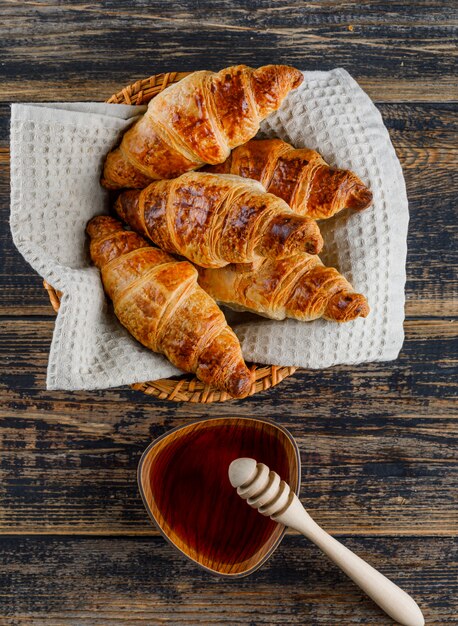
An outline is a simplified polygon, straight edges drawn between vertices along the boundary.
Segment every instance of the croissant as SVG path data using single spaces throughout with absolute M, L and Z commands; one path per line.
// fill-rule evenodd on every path
M 294 211 L 301 215 L 306 215 L 315 219 L 327 219 L 345 208 L 360 210 L 367 208 L 372 201 L 372 193 L 354 173 L 348 170 L 331 168 L 317 151 L 306 149 L 295 149 L 289 144 L 279 139 L 253 140 L 235 149 L 223 164 L 206 167 L 205 170 L 217 173 L 229 173 L 260 181 L 267 191 L 285 200 Z
M 151 246 L 136 233 L 124 230 L 120 222 L 108 216 L 98 216 L 88 223 L 87 232 L 91 240 L 90 247 L 91 258 L 100 270 L 105 291 L 113 302 L 115 313 L 119 320 L 138 341 L 155 352 L 163 353 L 177 367 L 188 372 L 194 372 L 199 379 L 210 385 L 226 391 L 234 397 L 243 397 L 248 394 L 253 381 L 252 374 L 245 365 L 237 337 L 227 324 L 223 314 L 212 298 L 197 285 L 197 270 L 187 261 L 178 261 L 166 253 Z
M 259 182 L 234 176 L 197 172 L 190 172 L 176 179 L 156 181 L 143 190 L 129 190 L 120 194 L 114 207 L 118 215 L 140 234 L 148 237 L 163 250 L 183 256 L 202 267 L 221 267 L 231 262 L 240 263 L 250 262 L 257 257 L 283 258 L 303 250 L 314 254 L 321 249 L 323 242 L 317 223 L 305 216 L 295 215 L 284 201 L 266 192 Z
M 150 101 L 146 114 L 125 133 L 120 145 L 107 156 L 101 183 L 107 188 L 118 189 L 123 187 L 142 188 L 155 179 L 172 178 L 203 165 L 221 163 L 229 156 L 231 149 L 244 143 L 256 135 L 261 121 L 278 108 L 289 91 L 299 86 L 303 80 L 302 72 L 294 68 L 282 65 L 268 65 L 255 69 L 239 64 L 216 73 L 208 71 L 194 72 L 177 83 L 170 86 Z
M 276 320 L 290 318 L 302 321 L 310 321 L 321 317 L 339 322 L 349 321 L 359 317 L 366 317 L 370 310 L 365 296 L 355 292 L 347 280 L 334 268 L 324 266 L 319 257 L 302 253 L 283 260 L 259 259 L 252 264 L 230 265 L 217 269 L 208 269 L 198 268 L 200 286 L 216 300 L 238 310 L 248 310 Z

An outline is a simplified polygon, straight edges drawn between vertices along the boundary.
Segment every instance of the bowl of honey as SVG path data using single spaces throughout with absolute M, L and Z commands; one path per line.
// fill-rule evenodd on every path
M 300 455 L 296 442 L 286 429 L 268 420 L 251 418 L 213 418 L 198 421 L 176 428 L 152 442 L 142 455 L 138 468 L 138 484 L 145 507 L 150 517 L 165 538 L 188 558 L 214 574 L 230 577 L 246 576 L 260 567 L 273 553 L 283 538 L 286 529 L 281 525 L 261 515 L 240 498 L 229 482 L 228 469 L 231 462 L 240 457 L 254 458 L 276 472 L 298 495 L 300 487 Z

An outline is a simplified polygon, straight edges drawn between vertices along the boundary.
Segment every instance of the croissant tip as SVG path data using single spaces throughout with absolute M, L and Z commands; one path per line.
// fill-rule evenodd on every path
M 86 234 L 92 239 L 101 236 L 107 232 L 111 232 L 114 230 L 123 228 L 119 221 L 112 217 L 108 215 L 99 215 L 92 218 L 87 222 L 85 230 Z
M 243 363 L 243 372 L 238 371 L 230 377 L 225 386 L 228 393 L 235 399 L 241 399 L 248 396 L 254 382 L 254 375 Z M 242 368 L 238 368 L 239 371 Z
M 355 311 L 356 317 L 359 317 L 366 318 L 370 312 L 370 308 L 368 303 L 365 297 L 361 296 L 362 300 L 360 304 L 359 304 L 355 307 Z
M 304 80 L 304 76 L 302 72 L 296 68 L 292 67 L 292 89 L 295 89 L 301 85 Z
M 324 245 L 324 241 L 322 236 L 320 232 L 318 232 L 306 242 L 305 252 L 311 255 L 315 255 L 320 253 Z
M 304 81 L 304 76 L 302 72 L 296 68 L 292 66 L 286 65 L 276 65 L 277 71 L 281 76 L 290 89 L 295 89 Z
M 317 222 L 307 216 L 299 216 L 299 219 L 303 221 L 303 251 L 311 255 L 315 255 L 320 253 L 324 245 L 324 240 Z
M 108 190 L 114 190 L 118 188 L 116 184 L 113 183 L 110 179 L 105 177 L 106 176 L 102 176 L 100 180 L 100 183 L 102 187 Z
M 324 317 L 335 321 L 342 322 L 351 321 L 360 317 L 364 318 L 368 316 L 370 309 L 368 302 L 364 295 L 353 292 L 342 291 L 336 294 L 329 300 Z
M 349 196 L 347 203 L 347 208 L 357 210 L 361 210 L 365 209 L 372 203 L 373 197 L 371 190 L 361 183 L 361 184 L 355 186 Z

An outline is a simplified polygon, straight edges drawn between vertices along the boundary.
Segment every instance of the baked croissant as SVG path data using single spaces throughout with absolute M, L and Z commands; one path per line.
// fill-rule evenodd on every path
M 306 149 L 295 149 L 289 144 L 279 139 L 269 139 L 267 140 L 253 140 L 235 149 L 223 164 L 206 167 L 205 170 L 217 173 L 229 173 L 260 181 L 267 191 L 285 200 L 294 211 L 301 215 L 306 215 L 315 219 L 327 219 L 345 208 L 360 210 L 367 208 L 372 200 L 372 193 L 354 173 L 348 170 L 331 168 L 317 151 Z
M 174 177 L 207 163 L 214 164 L 223 162 L 229 155 L 231 149 L 244 143 L 256 135 L 261 121 L 278 108 L 289 91 L 299 86 L 303 80 L 302 72 L 294 68 L 282 65 L 268 65 L 255 69 L 240 64 L 217 72 L 206 71 L 195 72 L 167 88 L 150 101 L 146 114 L 125 133 L 120 145 L 107 156 L 101 183 L 107 188 L 116 189 L 125 187 L 143 188 L 153 180 Z
M 119 320 L 138 341 L 155 352 L 163 353 L 177 367 L 188 372 L 194 372 L 199 379 L 210 385 L 226 391 L 234 397 L 243 397 L 248 394 L 254 378 L 244 362 L 237 337 L 227 324 L 223 314 L 212 298 L 197 285 L 197 270 L 187 261 L 178 261 L 163 251 L 152 247 L 136 233 L 124 230 L 120 222 L 108 216 L 100 216 L 92 219 L 87 226 L 87 232 L 91 240 L 90 249 L 91 258 L 100 270 L 105 291 L 113 302 L 115 313 Z
M 183 256 L 202 267 L 221 267 L 231 262 L 240 263 L 250 262 L 257 257 L 283 258 L 304 250 L 314 254 L 321 249 L 323 242 L 318 226 L 314 220 L 295 214 L 284 201 L 266 192 L 259 182 L 234 176 L 197 172 L 190 172 L 176 179 L 156 181 L 143 190 L 129 190 L 120 194 L 115 205 L 118 215 L 140 234 L 148 237 L 163 250 Z
M 276 320 L 290 318 L 302 321 L 310 321 L 322 317 L 328 320 L 344 322 L 369 315 L 369 307 L 365 297 L 355 292 L 349 282 L 334 268 L 324 266 L 319 257 L 303 253 L 284 260 L 259 259 L 251 264 L 230 265 L 217 269 L 208 269 L 198 268 L 200 286 L 216 300 L 238 310 L 248 310 Z

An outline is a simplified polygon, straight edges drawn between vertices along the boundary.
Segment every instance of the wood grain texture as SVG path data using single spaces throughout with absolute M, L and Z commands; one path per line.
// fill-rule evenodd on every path
M 1 613 L 8 624 L 33 624 L 37 626 L 116 624 L 132 625 L 169 623 L 178 624 L 289 624 L 338 625 L 364 624 L 387 626 L 394 624 L 313 546 L 301 537 L 287 537 L 269 562 L 253 576 L 236 581 L 217 579 L 186 560 L 160 538 L 71 538 L 5 537 L 0 543 L 0 558 L 3 564 L 0 574 Z M 424 613 L 428 626 L 440 626 L 457 623 L 457 608 L 452 599 L 457 593 L 458 569 L 456 544 L 450 538 L 406 537 L 371 537 L 357 538 L 343 536 L 341 541 L 380 570 L 415 598 Z
M 424 611 L 428 626 L 456 623 L 457 448 L 456 389 L 458 285 L 456 271 L 457 120 L 456 41 L 458 11 L 450 0 L 351 3 L 334 0 L 312 3 L 278 0 L 176 0 L 105 0 L 97 4 L 77 0 L 0 0 L 0 79 L 0 447 L 0 623 L 11 624 L 224 624 L 389 624 L 388 619 L 308 543 L 289 535 L 269 563 L 249 579 L 229 582 L 214 579 L 175 552 L 150 525 L 135 484 L 136 465 L 146 445 L 157 436 L 204 415 L 202 406 L 162 402 L 126 388 L 94 392 L 54 392 L 45 390 L 46 363 L 55 318 L 40 279 L 15 250 L 9 234 L 9 101 L 102 100 L 133 80 L 165 70 L 219 69 L 233 63 L 287 63 L 309 70 L 344 66 L 378 104 L 403 167 L 410 204 L 407 275 L 406 340 L 398 361 L 298 372 L 274 389 L 244 401 L 204 407 L 207 416 L 267 416 L 286 426 L 298 441 L 302 459 L 302 499 L 317 521 L 413 595 Z
M 237 63 L 262 65 L 271 62 L 275 50 L 275 62 L 291 64 L 304 69 L 328 69 L 339 66 L 349 69 L 371 96 L 384 100 L 434 100 L 449 101 L 457 98 L 457 85 L 454 75 L 455 42 L 457 13 L 450 4 L 431 2 L 402 4 L 395 2 L 388 12 L 379 1 L 353 6 L 349 3 L 328 2 L 302 5 L 296 2 L 230 2 L 226 1 L 195 3 L 190 0 L 169 4 L 162 2 L 108 2 L 95 6 L 80 2 L 3 1 L 4 32 L 0 47 L 7 71 L 0 98 L 5 102 L 12 99 L 33 100 L 39 92 L 43 100 L 80 99 L 83 92 L 87 100 L 108 97 L 121 85 L 164 70 L 218 69 Z M 116 46 L 116 63 L 112 63 L 112 43 Z M 40 72 L 30 73 L 30 59 Z M 65 96 L 61 84 L 65 82 Z

